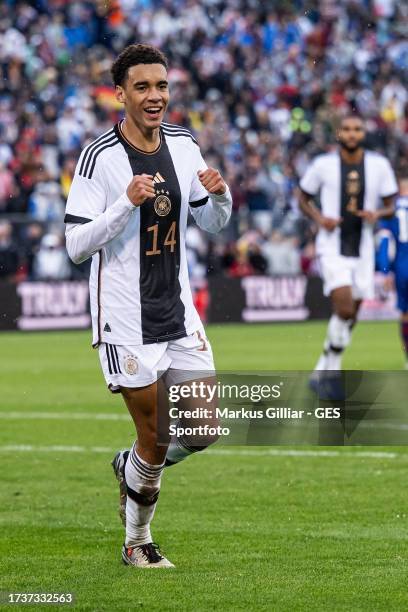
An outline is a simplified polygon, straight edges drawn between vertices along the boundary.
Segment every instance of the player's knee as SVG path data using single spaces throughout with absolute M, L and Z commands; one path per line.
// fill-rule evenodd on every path
M 348 305 L 349 304 L 345 304 L 340 306 L 336 309 L 336 311 L 337 315 L 342 319 L 346 321 L 347 321 L 354 318 L 355 314 L 354 307 L 352 304 Z
M 215 428 L 209 428 L 207 432 L 203 435 L 193 437 L 185 441 L 190 449 L 194 452 L 198 452 L 203 450 L 214 444 L 219 440 L 220 436 L 218 432 L 218 428 L 214 427 Z

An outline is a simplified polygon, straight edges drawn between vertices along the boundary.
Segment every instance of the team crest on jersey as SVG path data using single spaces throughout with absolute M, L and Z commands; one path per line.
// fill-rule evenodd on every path
M 124 368 L 127 374 L 129 375 L 133 375 L 137 374 L 138 370 L 138 364 L 137 359 L 135 356 L 131 355 L 127 355 L 124 359 Z
M 361 186 L 359 172 L 354 170 L 349 172 L 346 179 L 346 190 L 349 200 L 346 208 L 348 212 L 355 213 L 358 209 L 358 195 L 360 194 Z
M 171 202 L 169 198 L 165 195 L 159 195 L 156 199 L 154 203 L 154 209 L 157 214 L 162 217 L 168 215 L 171 209 Z

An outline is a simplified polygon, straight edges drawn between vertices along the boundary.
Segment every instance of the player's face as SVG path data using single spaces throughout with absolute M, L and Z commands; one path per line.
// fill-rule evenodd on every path
M 401 196 L 408 196 L 408 178 L 404 178 L 406 177 L 399 179 L 399 192 Z
M 357 118 L 347 118 L 342 121 L 338 134 L 338 140 L 341 146 L 350 152 L 356 151 L 360 147 L 362 146 L 365 136 L 365 132 L 363 124 L 361 120 Z
M 153 129 L 158 127 L 162 121 L 169 102 L 169 93 L 166 68 L 161 64 L 138 64 L 128 69 L 128 76 L 122 87 L 118 86 L 116 90 L 117 99 L 124 104 L 126 114 L 130 115 L 136 125 L 143 129 Z

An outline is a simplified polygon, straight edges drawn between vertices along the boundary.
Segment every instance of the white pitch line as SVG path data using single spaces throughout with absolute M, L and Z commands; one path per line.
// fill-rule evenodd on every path
M 33 420 L 48 420 L 46 419 L 55 420 L 89 420 L 96 421 L 94 420 L 109 421 L 130 421 L 130 416 L 126 414 L 112 413 L 95 413 L 73 412 L 38 412 L 24 411 L 6 412 L 0 411 L 0 419 L 9 420 L 17 420 L 21 419 L 24 420 L 28 419 Z
M 350 452 L 331 450 L 303 450 L 267 448 L 265 449 L 220 449 L 214 448 L 206 451 L 206 454 L 221 456 L 250 456 L 259 457 L 263 456 L 298 457 L 334 457 L 357 458 L 384 459 L 393 459 L 406 456 L 397 453 L 380 451 L 360 451 Z M 0 452 L 33 452 L 56 453 L 60 452 L 77 453 L 113 453 L 116 449 L 109 447 L 65 445 L 52 445 L 48 446 L 34 445 L 6 445 L 0 446 Z
M 73 445 L 54 445 L 46 446 L 21 444 L 23 445 L 6 445 L 0 446 L 0 452 L 35 452 L 56 453 L 60 452 L 75 453 L 110 453 L 114 452 L 114 449 L 109 447 L 102 447 L 92 446 L 88 447 Z
M 211 454 L 231 456 L 237 455 L 248 456 L 276 456 L 299 457 L 343 457 L 374 458 L 381 458 L 394 459 L 400 456 L 396 453 L 380 451 L 358 451 L 352 452 L 328 450 L 324 450 L 320 451 L 316 450 L 303 450 L 267 448 L 262 450 L 245 448 L 241 450 L 219 449 L 209 449 L 207 452 Z

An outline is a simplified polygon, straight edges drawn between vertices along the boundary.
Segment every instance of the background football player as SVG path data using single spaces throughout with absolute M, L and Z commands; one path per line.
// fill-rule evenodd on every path
M 324 292 L 331 300 L 333 311 L 329 323 L 322 353 L 316 365 L 315 372 L 311 379 L 311 387 L 318 389 L 319 371 L 336 371 L 340 369 L 343 352 L 350 342 L 352 329 L 356 321 L 358 310 L 362 300 L 373 296 L 374 286 L 374 248 L 373 229 L 378 219 L 393 215 L 393 199 L 397 192 L 396 180 L 388 159 L 364 148 L 365 131 L 363 122 L 358 116 L 351 114 L 342 118 L 337 134 L 338 150 L 316 157 L 306 171 L 300 182 L 301 193 L 300 206 L 304 213 L 318 225 L 316 248 L 324 284 Z M 319 209 L 313 201 L 317 196 L 321 200 Z
M 397 306 L 400 311 L 400 331 L 405 357 L 405 368 L 408 369 L 408 176 L 400 176 L 399 181 L 399 195 L 396 200 L 395 207 L 395 215 L 390 219 L 383 219 L 380 224 L 380 242 L 378 252 L 378 267 L 386 276 L 385 287 L 389 290 L 392 286 L 392 270 L 394 274 L 394 279 L 397 296 Z M 394 257 L 389 257 L 392 246 L 395 250 Z

